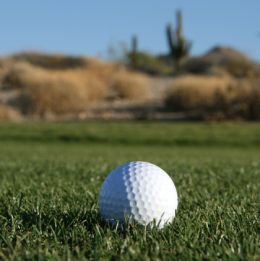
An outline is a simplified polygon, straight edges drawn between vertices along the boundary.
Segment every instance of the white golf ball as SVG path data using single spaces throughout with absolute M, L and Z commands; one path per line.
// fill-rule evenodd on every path
M 117 221 L 125 223 L 125 214 L 129 220 L 135 220 L 143 225 L 147 225 L 155 219 L 156 221 L 156 225 L 160 228 L 174 219 L 178 204 L 178 198 L 176 189 L 174 183 L 167 173 L 157 166 L 147 162 L 136 161 L 134 162 L 130 162 L 120 166 L 111 172 L 105 180 L 101 188 L 99 196 L 99 206 L 101 215 L 103 219 L 113 224 L 117 224 Z

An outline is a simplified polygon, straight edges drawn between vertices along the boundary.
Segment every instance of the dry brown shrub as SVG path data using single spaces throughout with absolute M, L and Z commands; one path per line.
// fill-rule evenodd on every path
M 48 69 L 33 65 L 28 62 L 24 61 L 17 61 L 14 59 L 8 59 L 8 63 L 6 62 L 8 68 L 5 72 L 2 82 L 3 86 L 7 89 L 17 89 L 25 87 L 24 84 L 29 80 L 30 82 L 34 78 L 39 79 L 43 75 L 50 74 L 54 74 L 69 73 L 70 75 L 75 74 L 78 78 L 78 72 L 80 72 L 82 77 L 82 72 L 89 74 L 88 75 L 92 75 L 99 78 L 108 83 L 111 79 L 114 73 L 119 70 L 119 66 L 115 64 L 111 63 L 106 63 L 98 59 L 94 58 L 85 58 L 87 66 L 74 68 L 60 69 L 56 68 L 55 70 L 48 68 Z
M 87 71 L 82 69 L 49 71 L 28 65 L 22 65 L 23 74 L 17 73 L 16 75 L 21 88 L 23 89 L 23 93 L 18 97 L 18 105 L 24 114 L 38 114 L 42 115 L 47 112 L 59 115 L 69 113 L 73 113 L 82 110 L 95 100 L 102 99 L 105 95 L 107 87 L 104 81 L 96 76 Z
M 224 67 L 227 72 L 231 75 L 238 78 L 251 78 L 260 77 L 260 65 L 253 62 L 246 58 L 242 59 L 236 59 L 232 58 L 234 59 L 228 59 Z
M 169 90 L 168 94 L 165 99 L 165 103 L 168 109 L 176 111 L 197 111 L 197 112 L 201 119 L 211 120 L 240 119 L 246 119 L 251 120 L 260 118 L 260 85 L 258 81 L 240 80 L 236 80 L 229 78 L 206 77 L 196 76 L 184 76 L 175 80 Z
M 4 104 L 0 104 L 0 121 L 7 121 L 20 120 L 21 118 L 19 112 L 18 112 L 11 107 Z
M 104 99 L 106 95 L 110 94 L 109 90 L 114 89 L 119 96 L 125 98 L 137 98 L 145 96 L 148 91 L 148 78 L 144 75 L 137 73 L 128 72 L 125 67 L 110 63 L 106 63 L 97 59 L 92 59 L 88 64 L 88 66 L 70 69 L 59 69 L 51 70 L 36 66 L 26 62 L 18 62 L 15 60 L 10 64 L 9 69 L 4 78 L 3 84 L 6 89 L 19 89 L 22 93 L 17 100 L 18 106 L 24 114 L 29 114 L 44 115 L 49 113 L 58 115 L 77 112 L 85 109 L 91 103 L 96 100 Z
M 139 73 L 129 72 L 122 70 L 123 71 L 119 71 L 114 75 L 113 80 L 113 86 L 115 90 L 121 98 L 140 98 L 144 97 L 148 94 L 149 88 L 149 86 L 148 77 L 144 75 Z
M 212 102 L 208 104 L 203 105 L 201 112 L 202 119 L 209 120 L 260 120 L 260 83 L 256 80 L 257 81 L 252 80 L 248 81 L 241 80 L 237 80 L 232 88 L 228 89 L 226 93 L 222 92 L 217 92 L 213 95 Z
M 92 58 L 87 68 L 88 73 L 103 80 L 108 86 L 112 86 L 114 82 L 114 77 L 118 74 L 123 72 L 127 72 L 125 66 L 113 63 L 107 63 L 98 59 L 94 59 Z
M 178 111 L 183 110 L 188 110 L 196 108 L 202 103 L 209 103 L 212 98 L 214 93 L 218 90 L 220 92 L 225 92 L 231 86 L 233 81 L 229 78 L 223 77 L 223 78 L 212 76 L 193 76 L 190 75 L 186 76 L 182 76 L 175 79 L 172 84 L 169 88 L 165 100 L 166 106 L 170 109 Z
M 17 62 L 19 63 L 14 63 L 10 65 L 8 72 L 5 75 L 3 79 L 2 84 L 5 89 L 18 89 L 25 88 L 27 83 L 27 82 L 32 81 L 36 79 L 42 78 L 44 74 L 44 70 L 33 66 L 28 63 L 24 62 Z

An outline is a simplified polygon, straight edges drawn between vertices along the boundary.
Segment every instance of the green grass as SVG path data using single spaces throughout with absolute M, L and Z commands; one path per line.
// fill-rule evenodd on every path
M 159 260 L 260 260 L 260 183 L 259 137 L 260 124 L 181 124 L 159 123 L 59 123 L 52 124 L 42 123 L 26 123 L 21 124 L 0 124 L 0 260 Z M 103 222 L 98 210 L 98 196 L 101 185 L 108 174 L 119 165 L 132 160 L 148 161 L 162 167 L 172 178 L 178 191 L 179 203 L 177 214 L 172 224 L 162 230 L 145 230 L 129 224 L 124 230 L 120 231 Z
M 191 123 L 174 123 L 176 124 L 161 122 L 129 122 L 109 123 L 105 122 L 87 123 L 44 123 L 35 122 L 26 124 L 8 123 L 4 123 L 0 124 L 0 140 L 31 141 L 48 141 L 77 142 L 98 143 L 121 144 L 156 145 L 184 145 L 223 146 L 260 146 L 260 125 L 256 123 L 199 123 L 195 124 Z

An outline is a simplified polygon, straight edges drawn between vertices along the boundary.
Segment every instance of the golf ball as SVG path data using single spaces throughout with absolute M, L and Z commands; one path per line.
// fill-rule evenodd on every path
M 160 228 L 174 219 L 178 203 L 178 198 L 175 186 L 172 180 L 166 172 L 157 166 L 147 162 L 136 161 L 134 162 L 130 162 L 120 166 L 111 172 L 105 180 L 101 188 L 99 196 L 99 206 L 101 215 L 103 219 L 113 224 L 117 224 L 117 221 L 125 223 L 125 214 L 130 221 L 130 222 L 134 220 L 144 225 L 149 225 L 150 222 L 154 222 L 154 218 L 156 221 L 156 225 Z

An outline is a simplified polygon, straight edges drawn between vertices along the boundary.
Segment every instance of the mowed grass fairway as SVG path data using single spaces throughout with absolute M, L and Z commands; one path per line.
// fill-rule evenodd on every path
M 89 123 L 0 123 L 0 260 L 223 260 L 260 260 L 260 125 L 251 123 L 238 124 L 166 123 Z M 98 194 L 104 179 L 116 167 L 124 163 L 135 160 L 146 161 L 153 163 L 164 169 L 172 178 L 178 191 L 179 201 L 177 214 L 172 224 L 162 230 L 154 229 L 148 230 L 129 224 L 122 230 L 110 227 L 107 223 L 103 222 L 98 209 Z

